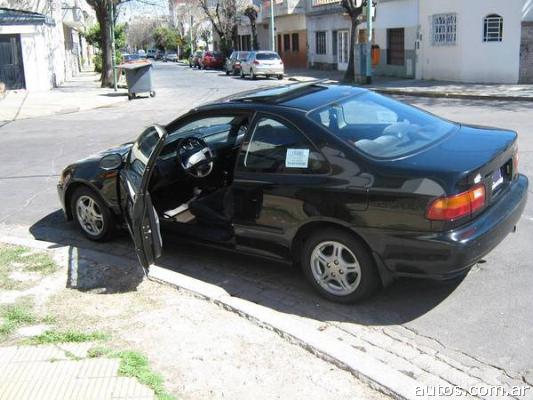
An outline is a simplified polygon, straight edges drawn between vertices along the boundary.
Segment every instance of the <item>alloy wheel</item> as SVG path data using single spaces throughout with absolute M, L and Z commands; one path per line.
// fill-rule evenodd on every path
M 312 273 L 314 278 L 319 285 L 330 294 L 338 296 L 345 296 L 354 292 L 358 287 L 361 281 L 361 268 L 356 256 L 346 245 L 336 241 L 326 241 L 320 243 L 313 249 L 310 260 Z
M 96 236 L 101 235 L 104 230 L 104 217 L 100 208 L 96 201 L 92 197 L 85 195 L 81 195 L 76 202 L 76 215 L 82 229 L 88 234 L 92 236 Z

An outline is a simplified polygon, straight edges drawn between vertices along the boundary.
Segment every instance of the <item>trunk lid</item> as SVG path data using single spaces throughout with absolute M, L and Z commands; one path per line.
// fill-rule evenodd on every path
M 468 125 L 459 125 L 455 131 L 428 148 L 422 150 L 416 154 L 395 161 L 396 168 L 414 171 L 439 183 L 446 195 L 453 195 L 464 191 L 479 183 L 484 183 L 486 187 L 488 205 L 492 196 L 496 194 L 511 180 L 514 173 L 513 168 L 513 156 L 517 150 L 516 142 L 517 134 L 511 131 L 485 127 Z

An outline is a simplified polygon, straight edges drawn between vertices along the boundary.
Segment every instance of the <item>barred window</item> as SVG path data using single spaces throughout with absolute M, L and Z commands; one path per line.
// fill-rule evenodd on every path
M 324 31 L 319 31 L 317 32 L 316 33 L 316 54 L 326 54 L 327 52 L 326 32 Z
M 501 42 L 503 38 L 503 19 L 500 15 L 492 14 L 484 18 L 484 36 L 483 42 Z
M 450 14 L 438 14 L 432 16 L 432 44 L 435 46 L 443 45 L 448 46 L 456 44 L 457 36 L 457 17 L 455 13 Z

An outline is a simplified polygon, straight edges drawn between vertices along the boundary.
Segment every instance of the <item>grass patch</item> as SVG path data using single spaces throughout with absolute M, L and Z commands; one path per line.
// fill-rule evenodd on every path
M 28 248 L 19 246 L 3 245 L 0 248 L 0 289 L 10 290 L 19 289 L 24 287 L 24 283 L 13 279 L 10 276 L 12 272 L 17 271 L 38 273 L 42 275 L 50 274 L 56 271 L 58 267 L 48 254 L 44 252 L 34 252 Z
M 28 340 L 29 344 L 37 345 L 46 344 L 69 343 L 79 343 L 93 341 L 100 341 L 108 339 L 109 335 L 98 331 L 86 333 L 74 330 L 49 330 Z
M 3 338 L 9 335 L 19 327 L 25 325 L 34 323 L 37 319 L 33 312 L 33 305 L 27 301 L 22 301 L 15 304 L 5 306 L 0 309 L 0 316 L 2 319 L 0 326 L 0 338 Z
M 143 355 L 137 352 L 131 351 L 115 351 L 111 349 L 103 347 L 94 347 L 88 351 L 88 356 L 92 358 L 101 357 L 120 358 L 119 375 L 129 377 L 134 377 L 141 383 L 151 388 L 154 392 L 158 400 L 175 400 L 175 397 L 168 393 L 164 387 L 164 380 L 162 376 L 151 369 L 148 359 Z

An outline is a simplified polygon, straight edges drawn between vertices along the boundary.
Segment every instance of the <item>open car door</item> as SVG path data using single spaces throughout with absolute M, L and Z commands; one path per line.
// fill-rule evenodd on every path
M 125 166 L 120 170 L 120 181 L 122 198 L 121 203 L 125 220 L 134 243 L 136 252 L 140 263 L 146 274 L 149 268 L 161 254 L 162 246 L 162 241 L 158 216 L 153 206 L 148 186 L 157 158 L 163 147 L 167 136 L 166 130 L 158 125 L 154 125 L 144 131 L 133 145 L 127 158 Z

